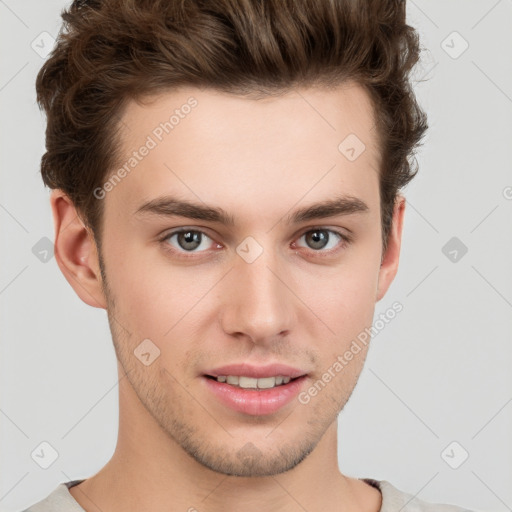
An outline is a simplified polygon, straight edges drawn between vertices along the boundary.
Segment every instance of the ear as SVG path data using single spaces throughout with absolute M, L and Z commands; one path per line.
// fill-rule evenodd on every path
M 93 236 L 84 224 L 78 215 L 74 205 L 68 196 L 61 189 L 54 189 L 51 194 L 50 199 L 53 216 L 55 233 L 54 254 L 59 267 L 67 280 L 79 297 L 87 304 L 91 306 L 106 309 L 106 302 L 103 292 L 102 281 L 96 244 Z
M 404 196 L 398 195 L 394 207 L 391 227 L 389 235 L 387 248 L 382 258 L 381 267 L 379 273 L 376 301 L 380 301 L 387 291 L 397 272 L 398 268 L 400 252 L 403 223 L 406 202 Z

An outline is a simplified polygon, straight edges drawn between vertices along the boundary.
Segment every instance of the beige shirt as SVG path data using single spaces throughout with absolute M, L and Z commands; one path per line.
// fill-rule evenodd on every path
M 382 495 L 382 504 L 380 512 L 472 512 L 454 505 L 427 503 L 407 493 L 401 491 L 385 480 L 380 481 L 368 478 L 361 479 L 379 489 Z M 85 512 L 69 492 L 69 488 L 82 482 L 84 480 L 74 480 L 67 482 L 63 482 L 46 498 L 34 504 L 30 507 L 21 512 Z

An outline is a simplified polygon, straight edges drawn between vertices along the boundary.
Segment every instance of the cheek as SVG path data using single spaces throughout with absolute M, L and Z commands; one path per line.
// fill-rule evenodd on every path
M 355 251 L 352 255 L 335 268 L 318 268 L 315 275 L 302 276 L 300 290 L 300 296 L 316 315 L 311 317 L 328 335 L 333 337 L 336 344 L 342 345 L 372 323 L 376 299 L 379 267 L 376 257 L 360 257 Z
M 171 345 L 173 351 L 179 349 L 173 340 L 185 340 L 194 336 L 200 322 L 200 316 L 206 314 L 204 308 L 208 303 L 208 293 L 219 279 L 219 273 L 212 270 L 197 270 L 192 267 L 174 266 L 155 247 L 151 248 L 136 244 L 132 246 L 118 239 L 118 243 L 110 243 L 109 261 L 107 262 L 107 273 L 112 291 L 115 298 L 115 317 L 128 331 L 132 332 L 134 340 L 148 338 L 155 342 L 163 353 Z
M 173 318 L 172 307 L 174 292 L 171 286 L 172 278 L 170 274 L 166 276 L 165 270 L 160 269 L 152 262 L 147 261 L 146 256 L 149 248 L 130 243 L 128 235 L 124 239 L 121 234 L 110 237 L 105 236 L 105 260 L 108 283 L 115 301 L 115 317 L 124 327 L 138 336 L 148 337 L 159 336 L 171 327 Z

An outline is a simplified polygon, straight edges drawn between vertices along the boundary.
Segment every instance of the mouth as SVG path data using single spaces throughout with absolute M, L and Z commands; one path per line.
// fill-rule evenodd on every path
M 291 382 L 304 377 L 302 376 L 292 378 L 289 376 L 284 376 L 282 375 L 258 378 L 246 376 L 230 375 L 218 375 L 220 376 L 205 375 L 205 377 L 216 381 L 220 383 L 225 383 L 231 386 L 246 389 L 260 390 L 271 389 L 289 384 Z
M 309 374 L 301 370 L 283 365 L 272 365 L 264 367 L 256 367 L 242 364 L 227 366 L 209 371 L 202 375 L 202 380 L 208 390 L 219 403 L 237 412 L 254 416 L 271 415 L 291 403 L 304 386 Z

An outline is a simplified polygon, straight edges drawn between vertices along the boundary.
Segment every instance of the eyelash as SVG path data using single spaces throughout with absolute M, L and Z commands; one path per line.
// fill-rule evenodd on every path
M 338 248 L 327 250 L 319 250 L 309 249 L 315 256 L 326 257 L 333 256 L 348 246 L 352 241 L 351 237 L 341 232 L 335 230 L 322 227 L 312 227 L 300 235 L 299 239 L 311 232 L 320 231 L 324 231 L 335 234 L 340 237 L 341 241 Z M 205 232 L 198 229 L 183 227 L 167 233 L 162 237 L 158 239 L 164 246 L 165 251 L 186 259 L 196 258 L 199 256 L 193 256 L 194 252 L 187 253 L 186 251 L 173 248 L 166 242 L 173 236 L 185 232 L 192 232 L 201 234 L 213 241 L 213 239 Z M 200 254 L 208 251 L 199 251 Z

